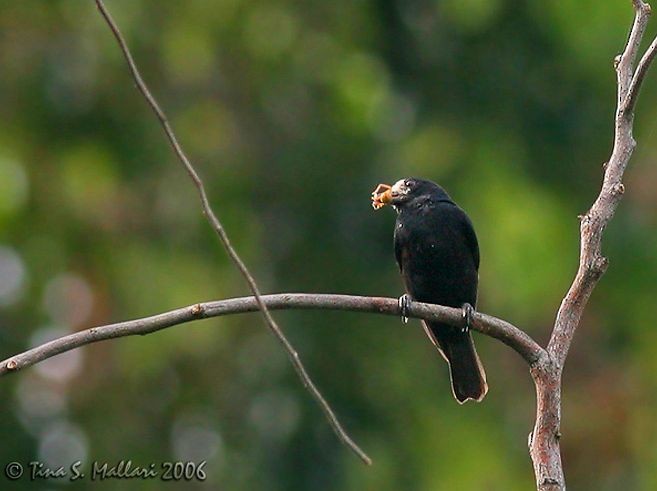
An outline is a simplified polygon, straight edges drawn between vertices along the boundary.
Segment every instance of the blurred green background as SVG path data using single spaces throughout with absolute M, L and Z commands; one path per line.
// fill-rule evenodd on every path
M 391 0 L 366 1 L 222 0 L 108 0 L 108 5 L 125 34 L 146 80 L 166 111 L 186 150 L 206 180 L 211 201 L 235 245 L 266 292 L 295 291 L 398 296 L 402 291 L 392 252 L 393 211 L 372 212 L 368 196 L 375 184 L 413 175 L 438 180 L 473 218 L 481 246 L 480 310 L 512 321 L 544 344 L 561 298 L 573 278 L 578 258 L 578 219 L 596 197 L 611 144 L 615 91 L 614 56 L 621 50 L 632 19 L 631 1 Z M 205 484 L 110 480 L 106 489 L 365 490 L 528 490 L 534 480 L 526 445 L 536 410 L 533 387 L 524 362 L 501 343 L 475 334 L 491 389 L 483 404 L 459 407 L 451 397 L 446 367 L 415 321 L 404 326 L 396 318 L 344 313 L 282 312 L 275 315 L 348 430 L 375 460 L 367 469 L 336 440 L 319 409 L 302 388 L 287 359 L 256 314 L 185 324 L 150 336 L 105 342 L 62 355 L 0 381 L 0 465 L 37 459 L 50 465 L 130 459 L 137 465 L 178 460 L 208 461 Z M 203 217 L 194 190 L 168 146 L 156 120 L 136 90 L 113 38 L 90 0 L 17 0 L 0 2 L 0 359 L 50 338 L 87 327 L 143 316 L 201 301 L 249 294 Z M 625 178 L 627 193 L 603 243 L 611 265 L 594 294 L 570 354 L 565 374 L 562 449 L 570 490 L 657 490 L 657 330 L 654 325 L 657 287 L 657 71 L 652 70 L 639 101 L 635 130 L 638 147 Z M 11 488 L 55 489 L 66 483 L 51 480 L 31 483 L 24 477 Z

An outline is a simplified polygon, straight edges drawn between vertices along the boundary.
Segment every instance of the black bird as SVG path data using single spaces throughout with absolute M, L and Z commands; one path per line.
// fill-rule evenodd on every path
M 391 187 L 380 185 L 372 196 L 375 210 L 389 203 L 398 213 L 394 233 L 394 243 L 395 255 L 408 296 L 414 300 L 459 308 L 463 308 L 466 328 L 464 329 L 437 322 L 422 322 L 425 331 L 449 365 L 452 389 L 455 398 L 460 403 L 470 400 L 481 401 L 488 391 L 485 372 L 476 351 L 472 337 L 467 327 L 477 300 L 479 258 L 479 247 L 472 223 L 466 213 L 456 205 L 444 189 L 431 181 L 414 178 L 407 178 L 398 181 Z M 400 301 L 403 311 L 409 300 L 407 296 L 401 296 Z

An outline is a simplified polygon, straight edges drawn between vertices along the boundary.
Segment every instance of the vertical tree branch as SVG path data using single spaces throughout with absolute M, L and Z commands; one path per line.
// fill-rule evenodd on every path
M 650 6 L 640 0 L 634 0 L 635 18 L 625 49 L 616 63 L 618 94 L 614 131 L 614 143 L 612 153 L 606 167 L 602 187 L 599 195 L 589 211 L 581 219 L 580 231 L 581 237 L 580 262 L 577 274 L 559 309 L 551 338 L 548 347 L 548 353 L 552 356 L 559 367 L 563 367 L 573 337 L 591 293 L 607 267 L 607 260 L 601 253 L 602 234 L 613 216 L 624 191 L 622 177 L 636 144 L 632 134 L 634 111 L 627 111 L 626 101 L 635 99 L 651 58 L 642 65 L 642 74 L 638 79 L 634 74 L 634 64 L 650 13 Z
M 565 481 L 561 459 L 559 441 L 560 437 L 561 399 L 561 372 L 551 359 L 547 359 L 529 369 L 535 385 L 537 402 L 535 424 L 529 438 L 529 449 L 534 469 L 538 491 L 555 491 L 565 489 Z
M 342 443 L 348 447 L 366 464 L 371 464 L 371 460 L 350 437 L 343 428 L 332 409 L 314 383 L 307 372 L 297 352 L 286 337 L 271 315 L 265 304 L 262 300 L 260 291 L 253 277 L 242 260 L 233 247 L 224 228 L 210 206 L 203 181 L 185 154 L 172 129 L 165 114 L 143 80 L 126 43 L 119 29 L 104 4 L 102 0 L 95 0 L 98 9 L 111 30 L 125 58 L 132 76 L 138 88 L 156 115 L 175 153 L 196 187 L 200 198 L 203 211 L 212 227 L 218 236 L 232 261 L 245 279 L 269 328 L 284 348 L 295 370 L 306 388 L 322 409 L 334 431 Z
M 641 0 L 633 0 L 635 12 L 634 21 L 623 53 L 615 59 L 618 92 L 614 129 L 614 143 L 611 156 L 606 166 L 601 191 L 589 211 L 581 218 L 580 231 L 581 238 L 579 267 L 574 280 L 559 308 L 547 350 L 549 359 L 546 363 L 535 366 L 532 371 L 537 393 L 537 418 L 529 443 L 538 489 L 542 491 L 561 491 L 566 489 L 559 447 L 560 432 L 562 372 L 571 343 L 591 294 L 607 267 L 608 262 L 601 252 L 602 235 L 607 225 L 612 218 L 624 192 L 622 177 L 636 144 L 632 134 L 635 105 L 642 82 L 655 55 L 657 40 L 652 43 L 641 59 L 635 71 L 634 66 L 651 11 L 650 6 Z

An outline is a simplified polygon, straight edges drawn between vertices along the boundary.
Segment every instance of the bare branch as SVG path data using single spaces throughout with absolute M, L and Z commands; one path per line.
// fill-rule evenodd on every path
M 129 49 L 117 25 L 106 8 L 102 0 L 95 0 L 97 7 L 114 35 L 126 60 L 131 74 L 138 88 L 158 118 L 175 153 L 197 188 L 201 202 L 203 211 L 226 250 L 229 256 L 245 279 L 269 328 L 285 349 L 291 362 L 302 382 L 323 411 L 336 434 L 341 441 L 353 451 L 367 464 L 371 464 L 371 460 L 346 433 L 334 412 L 314 383 L 307 372 L 297 353 L 269 312 L 265 304 L 261 299 L 261 294 L 253 277 L 233 247 L 221 223 L 211 208 L 205 189 L 203 181 L 187 157 L 177 139 L 169 123 L 165 114 L 143 80 L 136 65 Z
M 606 166 L 602 187 L 598 197 L 587 214 L 582 217 L 580 229 L 581 236 L 580 263 L 577 274 L 559 309 L 548 348 L 548 352 L 558 366 L 562 368 L 575 331 L 590 295 L 607 266 L 607 260 L 601 253 L 602 234 L 613 216 L 624 191 L 622 177 L 636 144 L 632 135 L 633 113 L 624 112 L 625 101 L 633 76 L 633 66 L 650 14 L 650 5 L 640 0 L 634 0 L 635 14 L 634 23 L 628 41 L 617 65 L 618 100 L 615 121 L 614 146 L 609 160 Z M 640 62 L 642 73 L 646 71 L 652 58 L 646 60 L 647 52 Z
M 581 239 L 579 268 L 573 282 L 559 308 L 550 340 L 547 348 L 548 360 L 533 367 L 532 371 L 537 393 L 537 417 L 529 444 L 538 490 L 543 491 L 565 491 L 565 483 L 560 454 L 561 378 L 566 358 L 575 333 L 591 294 L 607 267 L 607 259 L 602 255 L 601 246 L 603 232 L 612 218 L 624 192 L 622 177 L 636 144 L 632 134 L 635 104 L 641 84 L 657 49 L 654 41 L 642 58 L 636 71 L 634 66 L 651 11 L 650 6 L 641 0 L 633 0 L 635 15 L 633 25 L 623 52 L 616 60 L 618 94 L 614 130 L 614 144 L 611 156 L 606 166 L 602 187 L 598 197 L 588 212 L 581 219 L 580 229 Z
M 98 341 L 134 335 L 145 335 L 170 327 L 201 319 L 258 311 L 260 306 L 254 297 L 243 297 L 210 302 L 200 303 L 144 318 L 95 327 L 64 336 L 11 357 L 0 363 L 0 376 L 28 367 L 51 357 Z M 362 312 L 397 316 L 401 315 L 398 300 L 392 298 L 326 294 L 285 293 L 261 296 L 261 301 L 271 310 L 305 309 Z M 475 313 L 471 328 L 500 340 L 514 349 L 531 365 L 547 357 L 547 353 L 530 336 L 506 321 L 480 313 Z M 414 318 L 444 322 L 457 326 L 462 326 L 463 322 L 461 309 L 417 302 L 411 302 L 407 315 Z

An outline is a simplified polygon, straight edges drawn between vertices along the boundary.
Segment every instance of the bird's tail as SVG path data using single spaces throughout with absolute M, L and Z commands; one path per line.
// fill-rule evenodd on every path
M 469 332 L 463 332 L 458 328 L 444 324 L 423 322 L 425 330 L 450 366 L 450 375 L 453 394 L 457 401 L 462 404 L 468 400 L 473 400 L 479 402 L 484 398 L 488 390 L 485 371 L 477 354 L 473 340 Z

